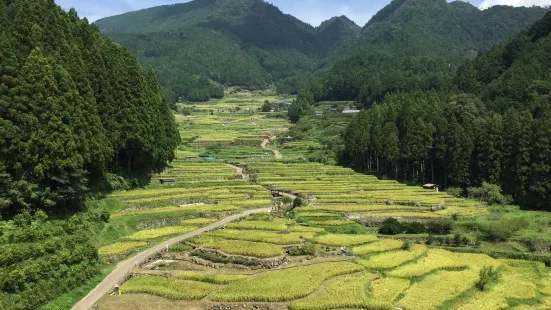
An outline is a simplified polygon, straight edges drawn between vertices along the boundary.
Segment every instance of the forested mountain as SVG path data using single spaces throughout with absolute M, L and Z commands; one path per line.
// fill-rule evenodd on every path
M 278 8 L 261 0 L 195 0 L 187 3 L 156 7 L 98 20 L 96 24 L 104 34 L 128 47 L 146 67 L 151 66 L 157 71 L 161 84 L 178 96 L 197 101 L 223 96 L 223 86 L 241 85 L 250 88 L 261 88 L 273 83 L 279 84 L 278 90 L 284 92 L 297 92 L 311 83 L 312 74 L 329 63 L 328 68 L 314 75 L 323 81 L 324 89 L 315 92 L 317 98 L 336 100 L 358 99 L 367 103 L 380 98 L 387 92 L 410 89 L 410 85 L 426 89 L 448 85 L 458 65 L 466 58 L 498 41 L 507 39 L 543 16 L 545 10 L 541 8 L 518 8 L 498 6 L 482 11 L 467 3 L 460 1 L 449 3 L 445 0 L 395 0 L 374 16 L 362 30 L 345 16 L 335 17 L 315 28 L 281 12 Z
M 261 88 L 286 77 L 316 70 L 321 58 L 328 54 L 334 43 L 320 40 L 320 36 L 315 28 L 289 15 L 284 14 L 274 6 L 261 0 L 195 0 L 188 3 L 157 7 L 99 20 L 95 23 L 103 33 L 130 48 L 144 65 L 151 66 L 157 70 L 162 84 L 174 91 L 177 95 L 192 100 L 202 100 L 223 95 L 221 85 L 238 85 L 250 88 Z M 334 36 L 336 31 L 331 26 L 329 30 Z
M 334 17 L 328 20 L 321 23 L 317 28 L 318 34 L 322 42 L 325 46 L 324 49 L 331 51 L 340 46 L 344 43 L 354 38 L 358 37 L 361 33 L 361 27 L 357 25 L 352 21 L 345 16 L 340 16 L 338 17 Z
M 79 208 L 85 195 L 93 190 L 108 189 L 111 183 L 123 176 L 136 181 L 145 179 L 151 172 L 163 170 L 168 161 L 174 158 L 174 150 L 180 140 L 173 116 L 160 91 L 160 87 L 152 70 L 144 72 L 134 56 L 123 47 L 103 37 L 96 27 L 79 18 L 74 10 L 65 12 L 52 1 L 21 0 L 13 1 L 2 0 L 0 7 L 0 215 L 13 214 L 25 209 L 66 210 L 74 211 Z
M 332 100 L 341 100 L 358 99 L 367 104 L 380 99 L 387 93 L 406 90 L 442 88 L 448 85 L 456 69 L 467 57 L 472 56 L 496 42 L 504 40 L 526 28 L 545 14 L 546 10 L 538 7 L 526 8 L 517 8 L 505 6 L 495 6 L 483 11 L 466 2 L 456 1 L 449 3 L 445 0 L 395 0 L 374 16 L 363 29 L 361 36 L 355 43 L 356 47 L 351 48 L 347 46 L 346 50 L 338 49 L 337 53 L 340 57 L 332 57 L 331 69 L 323 76 L 323 92 L 318 96 Z
M 507 194 L 526 207 L 550 210 L 551 184 L 551 53 L 551 12 L 545 17 L 506 43 L 496 45 L 460 66 L 453 80 L 453 88 L 436 91 L 423 91 L 419 90 L 389 95 L 380 104 L 376 104 L 356 117 L 345 134 L 346 156 L 351 165 L 397 178 L 420 182 L 432 181 L 443 185 L 463 187 L 477 186 L 485 182 L 500 185 Z

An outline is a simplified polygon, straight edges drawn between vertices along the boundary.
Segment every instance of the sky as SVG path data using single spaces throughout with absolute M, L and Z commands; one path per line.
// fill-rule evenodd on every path
M 364 26 L 374 14 L 388 4 L 390 0 L 268 0 L 286 14 L 290 14 L 314 26 L 318 26 L 323 21 L 335 16 L 345 15 L 359 25 Z M 55 0 L 56 3 L 65 9 L 74 7 L 81 17 L 86 17 L 92 22 L 98 19 L 127 12 L 160 5 L 187 2 L 190 0 L 73 0 Z M 551 5 L 551 0 L 469 0 L 469 2 L 483 10 L 494 5 L 530 6 L 534 5 L 545 6 Z

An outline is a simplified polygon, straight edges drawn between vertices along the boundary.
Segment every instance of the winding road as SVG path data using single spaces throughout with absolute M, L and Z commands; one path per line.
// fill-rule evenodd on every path
M 71 310 L 86 310 L 90 309 L 108 292 L 117 284 L 121 284 L 125 279 L 133 270 L 137 264 L 140 265 L 144 263 L 153 256 L 164 251 L 166 247 L 180 243 L 186 240 L 200 235 L 206 232 L 222 227 L 227 224 L 234 221 L 254 214 L 265 213 L 269 213 L 272 208 L 263 208 L 261 209 L 248 210 L 242 213 L 230 216 L 210 225 L 178 237 L 173 238 L 162 243 L 150 249 L 144 251 L 133 257 L 119 263 L 115 269 L 99 284 L 85 297 L 74 306 Z

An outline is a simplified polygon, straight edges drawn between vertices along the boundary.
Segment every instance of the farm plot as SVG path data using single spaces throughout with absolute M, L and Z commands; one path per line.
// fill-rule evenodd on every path
M 410 187 L 395 181 L 379 180 L 373 176 L 359 174 L 348 168 L 330 166 L 314 163 L 304 163 L 288 164 L 273 162 L 249 162 L 246 169 L 258 183 L 268 187 L 279 187 L 313 201 L 312 205 L 302 209 L 297 213 L 314 214 L 318 217 L 322 217 L 321 211 L 330 214 L 348 214 L 360 219 L 383 219 L 391 217 L 410 219 L 434 219 L 455 216 L 473 216 L 487 213 L 486 209 L 467 201 L 450 196 L 445 193 L 426 190 L 419 187 Z
M 227 286 L 209 296 L 213 301 L 240 302 L 244 302 L 248 301 L 257 302 L 279 302 L 297 299 L 305 297 L 314 292 L 326 280 L 334 276 L 356 272 L 361 270 L 360 266 L 352 263 L 344 262 L 339 263 L 328 263 L 269 272 L 241 281 L 231 283 Z
M 190 242 L 202 247 L 206 248 L 219 250 L 227 254 L 256 257 L 257 258 L 268 258 L 282 256 L 283 254 L 283 247 L 276 245 L 267 243 L 232 240 L 213 237 L 206 236 L 202 236 L 190 240 Z

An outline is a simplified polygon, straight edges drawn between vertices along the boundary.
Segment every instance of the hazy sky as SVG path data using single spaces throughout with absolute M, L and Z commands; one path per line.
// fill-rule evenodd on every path
M 271 0 L 266 2 L 272 3 L 278 7 L 284 12 L 292 15 L 314 26 L 318 25 L 323 21 L 333 16 L 346 15 L 361 26 L 365 25 L 372 15 L 389 3 L 391 0 Z M 55 0 L 57 4 L 66 9 L 73 7 L 76 9 L 81 17 L 87 17 L 91 22 L 101 18 L 149 7 L 167 4 L 187 2 L 190 0 Z M 473 5 L 478 6 L 483 9 L 498 4 L 521 6 L 541 5 L 539 6 L 551 5 L 551 0 L 469 0 Z

